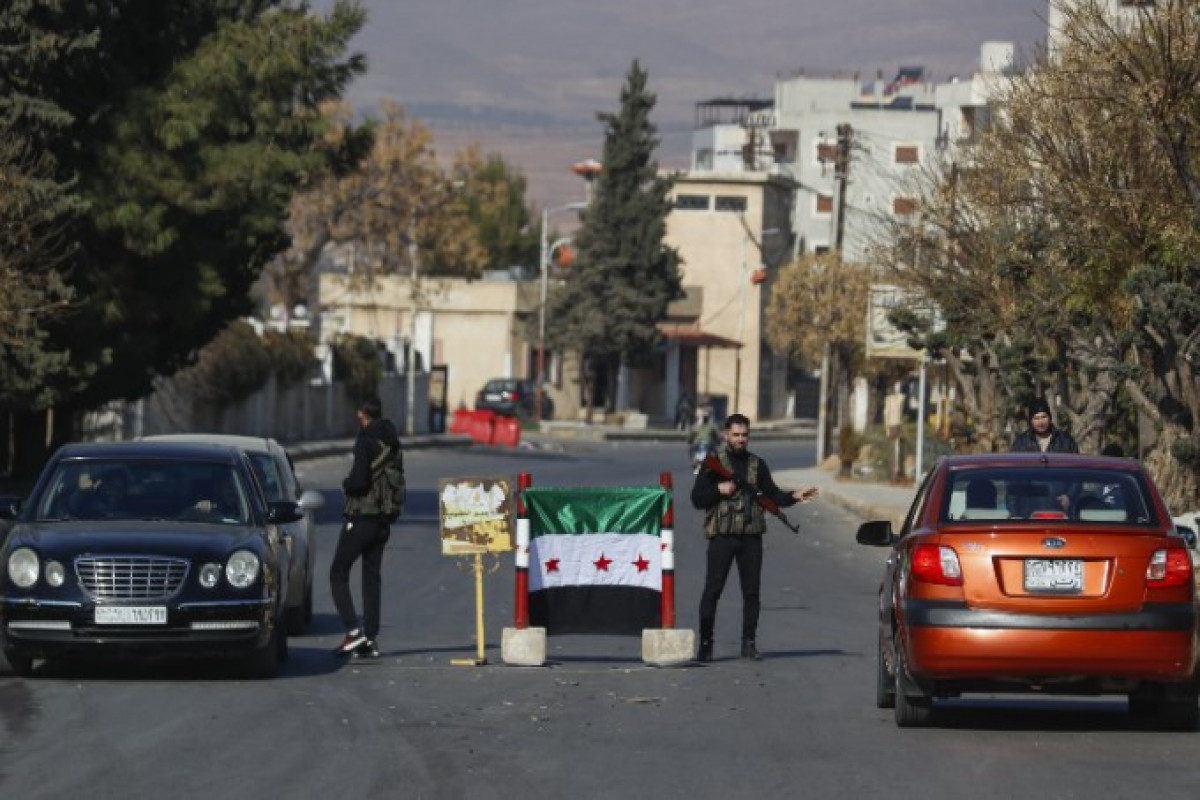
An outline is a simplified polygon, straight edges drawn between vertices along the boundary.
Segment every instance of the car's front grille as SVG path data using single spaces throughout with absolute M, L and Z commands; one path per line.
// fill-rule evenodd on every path
M 178 591 L 188 573 L 190 563 L 184 559 L 138 556 L 116 557 L 80 557 L 75 560 L 75 570 L 83 589 L 94 598 L 102 600 L 146 600 L 167 598 Z

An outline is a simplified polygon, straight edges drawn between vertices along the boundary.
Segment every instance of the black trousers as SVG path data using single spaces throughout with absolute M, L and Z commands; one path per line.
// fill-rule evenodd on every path
M 350 571 L 355 561 L 361 558 L 361 576 L 363 611 L 363 629 L 366 636 L 373 640 L 377 637 L 380 625 L 381 591 L 381 569 L 384 550 L 390 535 L 389 523 L 377 518 L 363 518 L 345 522 L 340 533 L 330 569 L 331 593 L 338 613 L 346 629 L 351 630 L 358 627 L 358 619 L 349 586 Z
M 761 535 L 721 534 L 708 540 L 706 576 L 700 606 L 700 642 L 711 642 L 713 639 L 717 606 L 733 562 L 736 560 L 743 601 L 742 641 L 755 641 L 760 607 L 760 588 L 763 546 Z

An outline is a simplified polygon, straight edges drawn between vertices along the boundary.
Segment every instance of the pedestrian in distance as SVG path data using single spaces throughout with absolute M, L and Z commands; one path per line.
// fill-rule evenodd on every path
M 330 568 L 330 583 L 334 604 L 347 632 L 335 651 L 336 655 L 374 658 L 379 656 L 377 641 L 381 612 L 381 567 L 385 547 L 390 535 L 390 525 L 398 515 L 394 490 L 389 493 L 388 483 L 395 483 L 397 471 L 403 491 L 403 466 L 401 446 L 395 426 L 383 416 L 380 399 L 372 397 L 364 401 L 355 412 L 360 429 L 355 440 L 351 470 L 343 482 L 344 520 Z M 363 619 L 360 626 L 350 589 L 349 580 L 351 566 L 361 558 Z
M 1013 438 L 1010 448 L 1011 452 L 1079 453 L 1079 449 L 1072 436 L 1054 425 L 1050 407 L 1046 400 L 1039 397 L 1030 403 L 1027 410 L 1028 428 Z
M 701 469 L 695 479 L 691 494 L 692 506 L 704 512 L 704 532 L 707 539 L 706 574 L 700 606 L 700 642 L 697 661 L 708 662 L 713 658 L 715 621 L 717 605 L 732 565 L 736 560 L 743 601 L 741 658 L 761 660 L 756 641 L 760 604 L 760 587 L 763 547 L 762 536 L 767 531 L 764 510 L 747 489 L 751 488 L 780 507 L 786 507 L 815 498 L 819 491 L 815 486 L 788 492 L 776 486 L 765 461 L 748 450 L 750 422 L 746 416 L 735 412 L 724 421 L 725 441 L 716 454 L 726 472 L 734 475 L 734 480 L 723 479 L 708 469 Z
M 1079 454 L 1079 449 L 1072 435 L 1054 426 L 1050 406 L 1044 398 L 1038 397 L 1030 403 L 1027 410 L 1028 428 L 1013 439 L 1009 450 L 1016 452 L 1034 452 Z M 1079 491 L 1079 486 L 1056 485 L 1055 504 L 1064 514 L 1069 511 Z M 1033 509 L 1022 509 L 1018 516 L 1027 516 Z

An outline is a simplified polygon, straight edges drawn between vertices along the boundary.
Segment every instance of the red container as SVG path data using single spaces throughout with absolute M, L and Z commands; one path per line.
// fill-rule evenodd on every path
M 463 409 L 455 411 L 452 416 L 450 431 L 453 434 L 470 434 L 475 412 Z
M 496 417 L 493 411 L 474 411 L 468 432 L 475 444 L 488 445 L 492 444 L 494 422 Z
M 521 429 L 520 421 L 512 417 L 497 417 L 493 429 L 492 445 L 508 447 L 517 447 L 520 441 Z

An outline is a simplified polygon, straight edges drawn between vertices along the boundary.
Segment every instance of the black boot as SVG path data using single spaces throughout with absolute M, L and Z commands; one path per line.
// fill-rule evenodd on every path
M 757 661 L 762 661 L 762 656 L 756 648 L 756 644 L 754 640 L 746 640 L 742 642 L 741 653 L 741 658 Z
M 702 640 L 700 643 L 696 661 L 706 663 L 713 661 L 713 644 L 712 640 Z

